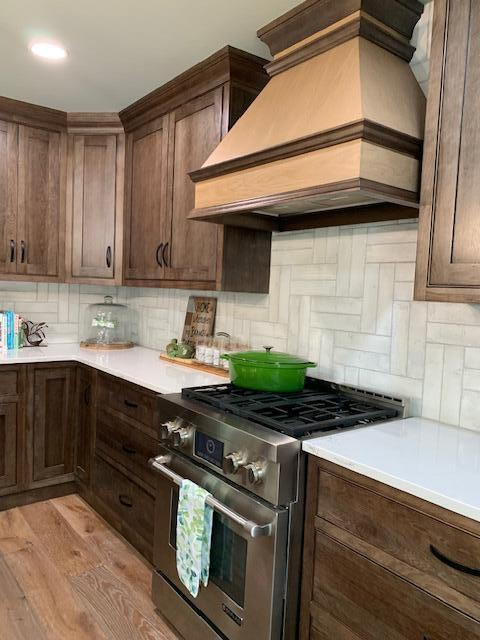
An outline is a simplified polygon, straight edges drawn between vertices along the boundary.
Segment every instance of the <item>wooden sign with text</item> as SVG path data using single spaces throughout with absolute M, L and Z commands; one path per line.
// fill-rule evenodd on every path
M 217 299 L 210 297 L 200 297 L 190 296 L 188 302 L 184 328 L 182 338 L 182 342 L 194 344 L 198 338 L 213 336 L 217 303 Z

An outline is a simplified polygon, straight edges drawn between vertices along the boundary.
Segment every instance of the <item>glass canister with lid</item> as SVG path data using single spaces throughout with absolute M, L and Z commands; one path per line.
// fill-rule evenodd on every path
M 131 311 L 127 305 L 114 303 L 112 296 L 105 296 L 103 303 L 96 303 L 88 305 L 84 312 L 81 347 L 93 349 L 123 349 L 130 348 L 134 346 L 132 339 L 133 319 Z

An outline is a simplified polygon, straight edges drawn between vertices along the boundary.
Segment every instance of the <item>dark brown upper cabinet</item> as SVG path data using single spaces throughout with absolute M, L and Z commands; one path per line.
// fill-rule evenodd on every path
M 59 269 L 60 187 L 60 133 L 30 127 L 19 126 L 18 198 L 17 219 L 17 273 L 33 276 L 58 276 Z
M 124 271 L 126 280 L 139 281 L 143 280 L 156 281 L 164 278 L 164 268 L 163 255 L 166 242 L 167 228 L 167 209 L 166 205 L 168 146 L 168 117 L 162 116 L 138 127 L 127 135 L 126 175 L 125 240 L 125 260 Z
M 5 279 L 40 281 L 58 281 L 64 278 L 64 212 L 66 140 L 65 125 L 67 115 L 54 110 L 27 104 L 0 97 L 0 200 L 0 275 Z
M 267 77 L 263 70 L 264 60 L 227 46 L 209 58 L 119 113 L 127 135 L 126 154 L 124 283 L 128 285 L 261 292 L 268 292 L 269 278 L 271 234 L 269 230 L 231 229 L 187 219 L 194 205 L 194 186 L 188 174 L 201 166 L 226 133 L 254 99 L 266 82 Z
M 15 249 L 16 237 L 17 181 L 18 147 L 18 128 L 14 123 L 0 121 L 0 271 L 2 275 L 8 273 L 16 273 Z
M 124 136 L 118 116 L 114 114 L 98 114 L 96 126 L 92 125 L 94 114 L 85 122 L 69 114 L 66 215 L 66 272 L 68 281 L 89 284 L 121 284 L 122 269 L 124 162 Z
M 194 206 L 194 186 L 188 174 L 195 168 L 200 166 L 221 140 L 223 90 L 219 88 L 211 92 L 187 103 L 170 114 L 169 133 L 172 167 L 168 196 L 169 226 L 169 241 L 165 254 L 167 266 L 166 276 L 169 280 L 213 282 L 216 278 L 216 261 L 211 258 L 217 255 L 218 243 L 217 229 L 209 224 L 188 221 L 187 215 Z
M 415 300 L 467 302 L 480 302 L 480 236 L 479 213 L 480 191 L 480 113 L 478 109 L 478 93 L 480 85 L 480 4 L 471 0 L 436 0 L 435 4 L 424 158 L 415 291 Z

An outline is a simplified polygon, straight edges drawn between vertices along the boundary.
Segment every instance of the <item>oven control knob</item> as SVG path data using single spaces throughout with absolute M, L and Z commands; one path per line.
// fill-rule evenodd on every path
M 241 467 L 245 464 L 247 460 L 247 456 L 242 452 L 237 451 L 228 454 L 224 457 L 222 465 L 223 470 L 225 474 L 232 475 L 237 473 Z
M 182 427 L 182 419 L 178 417 L 173 420 L 168 421 L 160 425 L 160 439 L 163 441 L 171 441 L 174 432 Z
M 172 436 L 174 446 L 180 448 L 184 447 L 192 438 L 192 429 L 188 427 L 181 427 L 174 430 Z
M 262 461 L 255 461 L 244 465 L 242 469 L 244 481 L 254 485 L 258 485 L 263 483 L 265 475 L 266 469 L 266 464 Z

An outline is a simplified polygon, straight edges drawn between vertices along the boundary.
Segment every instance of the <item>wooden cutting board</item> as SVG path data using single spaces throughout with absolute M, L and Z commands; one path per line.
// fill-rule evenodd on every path
M 214 366 L 198 362 L 193 359 L 185 359 L 173 357 L 169 356 L 165 354 L 162 354 L 158 357 L 162 360 L 167 361 L 173 364 L 177 364 L 186 367 L 198 370 L 203 372 L 217 375 L 224 378 L 229 378 L 229 371 L 221 368 L 215 367 Z

